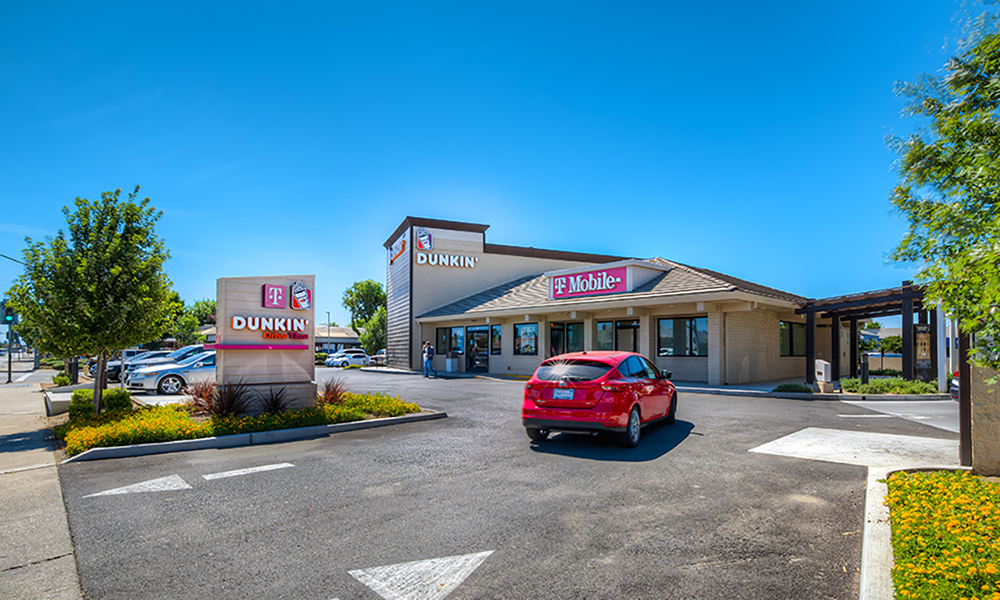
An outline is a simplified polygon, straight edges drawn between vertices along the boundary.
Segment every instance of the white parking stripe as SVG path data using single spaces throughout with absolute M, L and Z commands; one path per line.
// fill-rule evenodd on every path
M 33 372 L 28 372 L 19 377 L 14 381 L 18 382 L 22 382 L 28 378 L 32 373 Z
M 205 480 L 211 480 L 229 477 L 239 476 L 253 473 L 293 467 L 295 466 L 290 463 L 281 463 L 279 464 L 275 464 L 256 467 L 213 474 L 202 475 Z
M 895 418 L 895 415 L 883 414 L 863 414 L 857 415 L 843 414 L 839 414 L 838 417 L 847 418 Z

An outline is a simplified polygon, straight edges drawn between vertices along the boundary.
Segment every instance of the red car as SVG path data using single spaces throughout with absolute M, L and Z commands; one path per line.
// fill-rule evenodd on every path
M 634 447 L 639 443 L 641 428 L 656 421 L 674 424 L 677 405 L 676 387 L 668 380 L 672 373 L 661 372 L 645 357 L 637 353 L 600 351 L 564 354 L 544 361 L 525 386 L 522 417 L 528 436 L 535 441 L 544 441 L 551 432 L 615 432 L 623 446 Z

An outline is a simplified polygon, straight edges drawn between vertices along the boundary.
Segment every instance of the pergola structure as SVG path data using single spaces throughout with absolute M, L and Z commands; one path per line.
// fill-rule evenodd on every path
M 936 371 L 938 358 L 937 353 L 938 317 L 936 309 L 927 310 L 924 305 L 924 287 L 904 280 L 900 287 L 809 301 L 795 313 L 806 315 L 806 347 L 807 383 L 815 383 L 816 333 L 816 318 L 830 319 L 833 333 L 831 337 L 832 350 L 831 363 L 832 378 L 838 381 L 840 377 L 840 334 L 841 322 L 847 319 L 850 323 L 850 377 L 858 377 L 858 320 L 895 315 L 902 315 L 902 366 L 903 378 L 911 380 L 915 378 L 914 345 L 914 312 L 919 313 L 919 322 L 930 326 L 931 336 L 930 350 L 932 371 Z

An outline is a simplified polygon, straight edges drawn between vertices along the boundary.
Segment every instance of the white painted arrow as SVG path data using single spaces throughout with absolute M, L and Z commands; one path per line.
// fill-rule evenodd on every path
M 165 477 L 156 479 L 132 485 L 84 496 L 84 498 L 99 496 L 149 492 L 188 489 L 193 488 L 177 474 Z
M 465 580 L 493 551 L 419 561 L 351 571 L 348 573 L 387 600 L 441 600 Z

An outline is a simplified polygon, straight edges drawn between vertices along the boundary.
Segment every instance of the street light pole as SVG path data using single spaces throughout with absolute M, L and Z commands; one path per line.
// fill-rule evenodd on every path
M 330 318 L 330 311 L 325 311 L 327 316 L 327 338 L 329 341 L 330 335 L 330 329 L 331 325 Z

